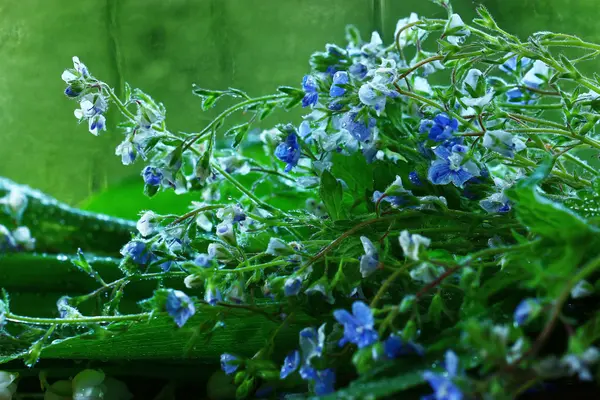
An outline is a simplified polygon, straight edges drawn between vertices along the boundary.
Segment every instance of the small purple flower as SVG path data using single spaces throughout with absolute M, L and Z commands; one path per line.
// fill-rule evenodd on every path
M 285 296 L 289 297 L 292 296 L 296 296 L 300 292 L 302 285 L 302 279 L 299 277 L 290 277 L 285 281 L 284 286 L 284 292 Z
M 239 360 L 237 357 L 227 353 L 225 353 L 220 356 L 221 369 L 228 375 L 230 375 L 233 373 L 238 369 L 239 365 Z
M 344 335 L 339 343 L 339 347 L 343 346 L 348 342 L 356 344 L 360 348 L 364 348 L 374 343 L 378 340 L 378 336 L 377 332 L 374 328 L 374 320 L 371 309 L 363 301 L 355 301 L 352 306 L 352 314 L 345 310 L 339 309 L 334 311 L 334 316 L 336 320 L 344 326 Z
M 338 101 L 334 101 L 330 103 L 327 106 L 329 110 L 334 111 L 340 111 L 344 106 L 345 105 L 341 102 Z
M 275 156 L 280 160 L 286 163 L 285 172 L 289 172 L 292 168 L 296 166 L 301 156 L 301 152 L 297 137 L 295 133 L 290 133 L 287 137 L 286 141 L 279 144 L 275 150 Z
M 312 327 L 303 329 L 299 334 L 299 343 L 304 364 L 309 364 L 312 358 L 321 356 L 323 350 L 325 339 L 325 324 L 322 324 L 318 330 Z
M 422 186 L 422 183 L 416 171 L 411 171 L 408 176 L 409 180 L 413 185 L 418 186 Z
M 282 367 L 280 373 L 280 379 L 284 379 L 299 368 L 301 360 L 300 353 L 298 350 L 294 350 L 286 356 Z
M 314 106 L 318 101 L 319 94 L 318 93 L 318 88 L 316 80 L 313 76 L 309 75 L 305 75 L 303 79 L 302 84 L 302 88 L 306 94 L 302 100 L 302 107 Z
M 335 378 L 335 374 L 333 369 L 324 369 L 326 370 L 317 371 L 316 376 L 314 380 L 314 391 L 317 396 L 321 396 L 329 394 L 334 392 Z
M 364 119 L 360 118 L 358 112 L 351 111 L 344 115 L 341 121 L 341 125 L 344 129 L 348 130 L 351 135 L 357 140 L 361 142 L 365 142 L 370 139 L 372 135 L 372 131 L 376 124 L 376 120 L 370 116 L 368 119 L 368 123 L 365 123 Z
M 173 319 L 177 325 L 180 328 L 186 323 L 188 319 L 194 315 L 196 310 L 192 301 L 184 292 L 177 290 L 173 290 L 168 293 L 166 304 L 166 311 Z
M 122 248 L 120 252 L 124 257 L 128 257 L 135 263 L 139 265 L 145 265 L 154 260 L 154 255 L 144 242 L 136 240 L 129 242 Z
M 428 381 L 434 391 L 433 394 L 422 397 L 422 400 L 462 400 L 463 395 L 458 386 L 453 383 L 452 379 L 456 376 L 458 368 L 458 359 L 455 353 L 447 350 L 445 358 L 445 367 L 448 374 L 442 375 L 427 371 L 423 374 L 423 378 Z
M 398 196 L 386 195 L 386 196 L 382 198 L 385 194 L 379 191 L 374 191 L 372 199 L 373 203 L 381 202 L 387 202 L 393 205 L 394 206 L 398 207 L 406 203 L 406 199 L 402 196 Z
M 338 97 L 342 96 L 346 93 L 346 89 L 337 85 L 344 85 L 348 84 L 349 80 L 348 73 L 344 71 L 337 71 L 333 77 L 333 83 L 330 89 L 330 93 L 329 93 L 331 97 Z
M 398 357 L 412 354 L 416 354 L 420 356 L 424 356 L 424 350 L 422 346 L 417 344 L 410 341 L 406 342 L 399 337 L 395 335 L 391 335 L 384 341 L 384 352 L 387 358 L 394 359 Z
M 362 153 L 364 156 L 367 163 L 370 164 L 374 162 L 376 158 L 378 151 L 377 147 L 374 145 L 369 145 L 365 144 L 362 149 Z
M 462 145 L 454 145 L 451 150 L 443 146 L 437 146 L 434 152 L 438 158 L 431 166 L 428 173 L 428 178 L 433 184 L 440 185 L 444 185 L 451 182 L 458 187 L 462 187 L 469 179 L 480 175 L 480 171 L 476 164 L 471 160 L 463 161 L 468 148 Z
M 505 194 L 501 192 L 493 194 L 487 198 L 479 202 L 480 206 L 488 213 L 505 213 L 511 210 L 511 205 L 509 200 Z
M 142 170 L 142 175 L 145 183 L 150 186 L 156 186 L 160 185 L 161 181 L 162 181 L 163 175 L 160 169 L 156 167 L 151 166 L 147 166 Z
M 81 93 L 82 91 L 79 89 L 72 86 L 74 85 L 68 85 L 64 92 L 66 96 L 73 98 L 78 97 Z
M 220 290 L 214 287 L 210 286 L 208 287 L 207 287 L 205 292 L 204 299 L 209 305 L 214 306 L 219 302 L 222 301 L 222 296 Z
M 528 320 L 534 316 L 539 309 L 539 303 L 534 299 L 525 299 L 519 303 L 514 312 L 514 320 L 517 325 L 521 325 L 525 324 Z
M 442 142 L 452 137 L 454 132 L 458 129 L 458 120 L 451 118 L 445 113 L 440 113 L 434 117 L 433 121 L 431 120 L 423 120 L 420 125 L 419 130 L 420 133 L 428 132 L 428 138 L 438 142 Z
M 208 254 L 202 253 L 197 256 L 194 260 L 194 264 L 200 267 L 207 268 L 211 266 L 212 264 L 212 258 Z
M 500 70 L 506 73 L 512 73 L 516 72 L 519 65 L 522 70 L 531 64 L 532 60 L 526 57 L 519 58 L 515 55 L 509 59 L 503 64 L 500 66 Z
M 375 271 L 379 265 L 379 259 L 377 250 L 374 246 L 372 242 L 365 236 L 361 236 L 360 239 L 364 250 L 366 254 L 360 257 L 360 271 L 363 278 L 366 277 Z
M 349 67 L 348 71 L 354 76 L 360 79 L 362 79 L 367 75 L 368 69 L 364 64 L 360 63 L 356 63 Z

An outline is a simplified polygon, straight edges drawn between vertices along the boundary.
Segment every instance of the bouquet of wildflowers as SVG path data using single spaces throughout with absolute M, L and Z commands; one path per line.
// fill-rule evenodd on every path
M 553 382 L 598 380 L 600 314 L 596 307 L 600 261 L 600 182 L 594 162 L 600 146 L 595 128 L 600 116 L 600 78 L 583 74 L 577 65 L 600 54 L 600 46 L 570 35 L 540 32 L 523 41 L 501 29 L 483 7 L 472 24 L 465 23 L 446 0 L 436 0 L 448 13 L 447 19 L 430 19 L 413 14 L 397 22 L 394 43 L 385 44 L 376 31 L 365 41 L 354 27 L 348 27 L 346 46 L 330 44 L 310 57 L 310 71 L 301 81 L 301 87 L 279 87 L 276 94 L 254 97 L 240 90 L 192 89 L 204 111 L 226 102 L 228 106 L 197 133 L 172 132 L 167 128 L 165 107 L 140 90 L 125 86 L 122 95 L 92 74 L 76 56 L 73 67 L 63 72 L 67 96 L 77 102 L 76 117 L 95 136 L 106 130 L 106 112 L 110 106 L 121 112 L 123 140 L 115 151 L 124 164 L 139 168 L 147 196 L 166 191 L 199 193 L 188 213 L 160 215 L 150 210 L 140 215 L 135 236 L 121 247 L 120 277 L 110 282 L 82 252 L 72 262 L 95 279 L 99 287 L 86 295 L 60 298 L 58 319 L 20 316 L 10 311 L 7 294 L 2 305 L 5 330 L 16 329 L 36 339 L 19 355 L 32 364 L 54 348 L 56 338 L 65 343 L 133 323 L 169 332 L 175 328 L 190 341 L 245 331 L 244 320 L 253 318 L 264 328 L 261 345 L 228 341 L 220 357 L 222 369 L 236 388 L 237 398 L 317 395 L 326 398 L 386 398 L 408 390 L 430 399 L 513 398 L 528 390 L 541 390 Z M 136 312 L 123 312 L 119 305 L 131 282 L 155 282 Z M 300 124 L 283 124 L 263 130 L 268 115 L 297 107 L 307 111 Z M 0 232 L 5 247 L 26 241 L 7 229 Z M 88 316 L 78 309 L 89 301 L 101 302 L 100 312 Z M 577 57 L 567 58 L 561 49 L 577 48 Z M 170 355 L 183 357 L 185 348 L 173 348 Z

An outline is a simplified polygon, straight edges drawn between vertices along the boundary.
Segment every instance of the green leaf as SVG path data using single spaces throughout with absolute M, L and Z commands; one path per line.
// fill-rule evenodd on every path
M 550 240 L 560 242 L 568 241 L 573 242 L 585 240 L 598 232 L 581 217 L 561 204 L 552 201 L 540 194 L 538 186 L 548 175 L 552 167 L 551 161 L 546 160 L 530 177 L 521 181 L 513 188 L 507 191 L 507 195 L 514 203 L 518 219 L 532 232 Z
M 349 156 L 341 155 L 343 154 L 334 153 L 332 159 L 333 165 L 331 171 L 336 177 L 344 181 L 352 193 L 356 197 L 363 197 L 365 193 L 373 190 L 373 166 L 367 163 L 364 156 L 360 153 L 356 153 Z
M 345 218 L 345 214 L 342 206 L 343 192 L 342 185 L 329 171 L 325 170 L 321 175 L 320 192 L 320 196 L 326 208 L 331 219 L 334 221 Z

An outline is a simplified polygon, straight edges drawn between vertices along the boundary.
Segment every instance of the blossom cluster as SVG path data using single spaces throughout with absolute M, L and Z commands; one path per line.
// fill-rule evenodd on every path
M 298 378 L 317 396 L 357 387 L 342 388 L 350 376 L 343 365 L 352 364 L 359 378 L 385 384 L 398 366 L 399 379 L 417 370 L 420 381 L 429 383 L 431 400 L 499 396 L 504 388 L 514 396 L 529 385 L 561 376 L 591 379 L 599 354 L 583 323 L 563 308 L 567 300 L 582 301 L 596 294 L 598 228 L 594 224 L 594 202 L 598 197 L 597 171 L 575 153 L 580 148 L 600 149 L 594 126 L 599 119 L 594 102 L 600 87 L 581 75 L 574 64 L 545 48 L 571 43 L 595 52 L 586 42 L 540 32 L 526 43 L 501 30 L 483 7 L 474 26 L 467 25 L 446 1 L 438 1 L 449 13 L 445 20 L 423 18 L 413 13 L 397 23 L 394 42 L 386 46 L 377 31 L 366 41 L 350 26 L 345 47 L 331 44 L 310 57 L 311 70 L 293 87 L 280 87 L 277 94 L 253 98 L 238 89 L 222 91 L 193 87 L 203 109 L 210 109 L 225 95 L 239 100 L 197 133 L 172 133 L 166 127 L 164 107 L 139 90 L 127 87 L 124 101 L 105 83 L 95 79 L 77 57 L 63 76 L 67 96 L 80 102 L 75 114 L 95 135 L 106 127 L 105 113 L 110 103 L 122 113 L 125 138 L 115 150 L 126 166 L 142 159 L 141 178 L 147 195 L 156 195 L 160 190 L 197 191 L 200 195 L 183 216 L 144 211 L 137 222 L 137 235 L 122 247 L 122 269 L 131 277 L 182 276 L 185 290 L 161 287 L 143 305 L 170 318 L 183 331 L 223 309 L 243 309 L 281 323 L 263 349 L 250 351 L 234 348 L 220 356 L 222 370 L 236 383 L 238 397 L 249 397 L 264 386 L 293 385 Z M 307 112 L 299 124 L 281 124 L 270 130 L 250 129 L 274 111 L 299 106 Z M 561 322 L 570 333 L 568 346 L 545 358 L 538 356 L 555 326 Z M 298 341 L 284 343 L 289 353 L 273 355 L 278 335 L 300 315 L 314 322 L 297 329 Z M 249 121 L 227 125 L 226 118 L 240 110 Z M 567 124 L 555 122 L 544 110 L 562 110 Z M 432 37 L 438 47 L 436 53 L 423 50 Z M 225 317 L 213 326 L 232 330 Z M 279 308 L 274 316 L 265 312 L 274 302 Z M 562 81 L 581 86 L 572 91 Z M 435 83 L 446 76 L 446 86 Z

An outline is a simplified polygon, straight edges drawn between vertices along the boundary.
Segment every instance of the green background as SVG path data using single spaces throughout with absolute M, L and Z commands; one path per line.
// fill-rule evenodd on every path
M 210 88 L 239 87 L 254 96 L 271 92 L 279 85 L 297 85 L 308 69 L 308 56 L 328 42 L 343 43 L 345 25 L 351 23 L 359 27 L 366 38 L 374 28 L 383 32 L 386 42 L 391 40 L 396 21 L 414 11 L 430 17 L 444 17 L 444 10 L 424 0 L 105 0 L 87 1 L 53 0 L 0 0 L 0 174 L 40 189 L 68 203 L 88 206 L 110 186 L 131 187 L 131 182 L 137 181 L 141 163 L 126 168 L 113 153 L 122 136 L 114 127 L 118 115 L 109 113 L 109 130 L 97 138 L 88 133 L 86 126 L 78 126 L 72 113 L 77 104 L 64 97 L 60 73 L 70 65 L 72 55 L 78 55 L 94 75 L 120 88 L 125 81 L 145 91 L 166 105 L 168 126 L 175 131 L 198 132 L 213 114 L 200 112 L 198 99 L 191 95 L 191 83 Z M 548 30 L 574 33 L 586 39 L 600 41 L 600 29 L 595 22 L 600 6 L 597 0 L 485 0 L 480 2 L 488 7 L 501 26 L 523 38 L 535 31 Z M 475 1 L 453 1 L 455 10 L 467 21 L 474 16 Z M 135 197 L 138 192 L 136 187 L 122 192 Z M 166 201 L 184 204 L 183 200 L 170 197 Z M 140 210 L 149 204 L 141 203 Z

